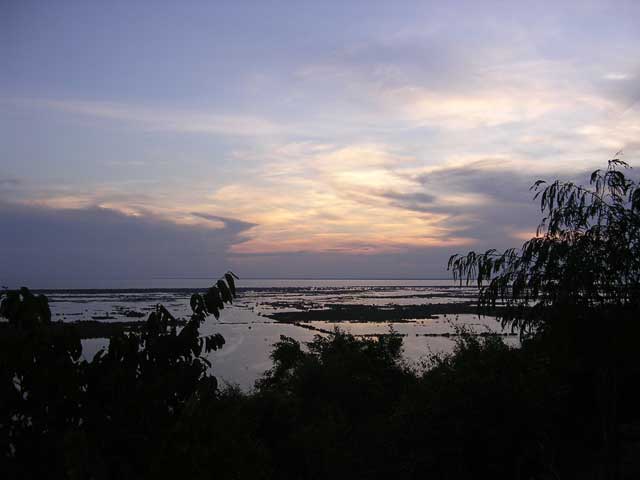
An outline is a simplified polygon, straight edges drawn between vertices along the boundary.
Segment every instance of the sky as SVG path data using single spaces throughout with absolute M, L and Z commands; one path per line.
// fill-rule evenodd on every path
M 540 215 L 528 188 L 537 178 L 587 181 L 587 175 L 621 150 L 627 163 L 640 166 L 640 1 L 624 1 L 312 1 L 121 2 L 0 0 L 0 284 L 39 287 L 93 287 L 104 281 L 175 277 L 216 277 L 230 268 L 243 277 L 327 278 L 449 278 L 445 265 L 450 254 L 483 249 L 516 247 L 534 234 Z

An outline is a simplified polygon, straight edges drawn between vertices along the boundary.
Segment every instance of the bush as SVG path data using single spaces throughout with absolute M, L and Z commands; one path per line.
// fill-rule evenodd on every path
M 218 316 L 225 303 L 230 303 L 235 292 L 233 277 L 230 272 L 204 295 L 196 294 L 191 299 L 193 315 L 182 325 L 160 304 L 138 330 L 118 334 L 110 339 L 108 348 L 97 353 L 91 362 L 81 360 L 81 340 L 73 327 L 62 324 L 51 324 L 47 297 L 33 295 L 27 288 L 3 293 L 0 312 L 9 319 L 9 326 L 0 337 L 0 465 L 10 478 L 138 478 L 145 476 L 153 459 L 167 440 L 167 436 L 184 409 L 195 398 L 216 396 L 217 380 L 207 372 L 210 364 L 203 354 L 222 347 L 224 339 L 218 334 L 200 338 L 199 327 L 209 313 Z

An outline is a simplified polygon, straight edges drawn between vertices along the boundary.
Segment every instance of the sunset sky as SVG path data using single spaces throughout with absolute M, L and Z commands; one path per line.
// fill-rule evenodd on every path
M 640 168 L 640 1 L 552 1 L 389 2 L 358 1 L 48 2 L 0 0 L 0 285 L 28 284 L 35 287 L 91 286 L 105 279 L 217 276 L 231 267 L 242 277 L 445 278 L 448 255 L 469 250 L 518 246 L 535 231 L 539 215 L 527 187 L 538 178 L 587 180 L 586 174 L 622 149 L 626 161 Z

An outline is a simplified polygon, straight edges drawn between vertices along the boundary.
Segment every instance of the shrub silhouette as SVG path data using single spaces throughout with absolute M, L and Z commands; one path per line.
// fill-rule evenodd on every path
M 33 328 L 37 325 L 48 325 L 51 321 L 51 312 L 49 308 L 47 296 L 41 295 L 34 295 L 26 288 L 24 287 L 19 290 L 0 292 L 0 317 L 6 318 L 11 326 L 29 329 Z
M 206 372 L 211 365 L 204 355 L 223 346 L 224 338 L 218 334 L 201 337 L 198 329 L 209 313 L 218 316 L 225 303 L 231 303 L 235 290 L 234 275 L 230 272 L 203 294 L 194 294 L 191 299 L 193 314 L 180 329 L 176 318 L 162 305 L 158 305 L 139 329 L 116 335 L 109 339 L 108 349 L 99 351 L 91 361 L 81 360 L 81 340 L 71 325 L 51 325 L 47 297 L 34 295 L 27 289 L 4 292 L 0 312 L 9 319 L 11 327 L 0 338 L 0 439 L 2 470 L 12 476 L 27 478 L 35 477 L 106 478 L 141 477 L 148 469 L 149 459 L 161 448 L 167 433 L 188 403 L 196 397 L 210 398 L 217 394 L 217 380 Z

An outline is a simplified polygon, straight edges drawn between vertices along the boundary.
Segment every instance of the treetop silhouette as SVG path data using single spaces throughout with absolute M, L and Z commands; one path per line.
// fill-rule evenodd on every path
M 484 310 L 502 306 L 498 314 L 504 325 L 508 325 L 524 334 L 548 325 L 558 308 L 587 311 L 637 306 L 640 281 L 640 184 L 626 177 L 624 172 L 631 167 L 617 157 L 609 161 L 606 170 L 596 170 L 591 174 L 588 187 L 558 180 L 550 183 L 538 179 L 530 189 L 535 192 L 534 199 L 539 200 L 543 217 L 536 231 L 536 236 L 525 242 L 519 250 L 513 248 L 500 253 L 494 249 L 482 253 L 470 252 L 465 255 L 456 254 L 449 259 L 448 266 L 456 280 L 469 284 L 475 282 L 480 289 L 479 307 Z

